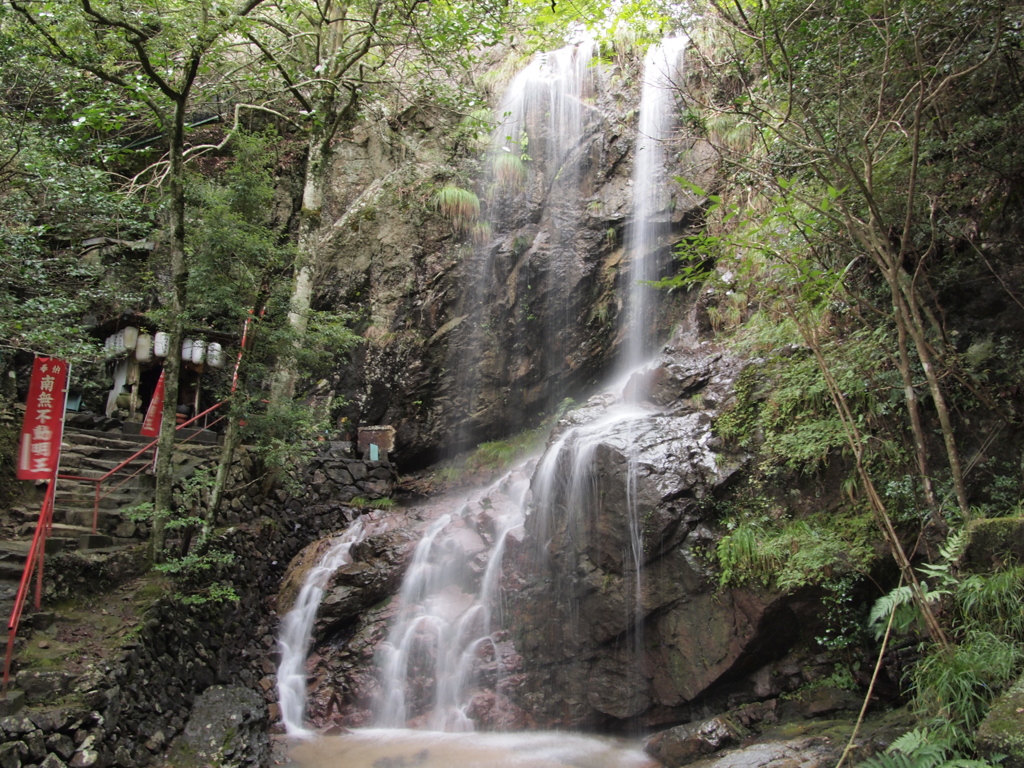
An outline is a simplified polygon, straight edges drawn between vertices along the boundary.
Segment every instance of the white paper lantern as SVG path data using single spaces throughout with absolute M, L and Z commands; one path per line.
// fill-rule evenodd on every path
M 147 363 L 151 361 L 153 357 L 153 337 L 148 334 L 139 334 L 135 346 L 135 356 L 138 362 L 143 363 Z
M 193 340 L 189 338 L 185 338 L 182 344 L 181 354 L 182 360 L 187 361 L 191 360 L 193 344 Z
M 204 361 L 206 353 L 206 341 L 201 339 L 195 339 L 193 343 L 191 355 L 191 360 L 193 363 L 198 365 Z
M 135 327 L 129 326 L 122 330 L 124 348 L 130 350 L 135 349 L 139 334 L 139 329 Z
M 207 348 L 207 362 L 210 367 L 217 369 L 223 368 L 225 364 L 225 355 L 221 345 L 216 342 L 211 342 Z
M 158 358 L 164 358 L 167 356 L 169 349 L 169 337 L 167 333 L 163 332 L 157 332 L 154 337 L 153 344 L 153 354 Z
M 125 334 L 123 329 L 114 335 L 113 350 L 116 353 L 120 353 L 126 349 L 125 340 Z

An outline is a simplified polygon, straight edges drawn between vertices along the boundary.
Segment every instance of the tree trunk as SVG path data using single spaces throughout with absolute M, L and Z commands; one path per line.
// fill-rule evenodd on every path
M 292 399 L 298 374 L 296 354 L 303 346 L 308 325 L 313 286 L 313 276 L 318 257 L 320 218 L 327 176 L 330 168 L 328 143 L 325 139 L 322 132 L 318 131 L 310 138 L 304 178 L 303 199 L 297 242 L 294 280 L 287 319 L 292 343 L 280 353 L 271 386 L 270 401 L 271 408 L 280 406 Z
M 151 536 L 151 556 L 154 563 L 161 560 L 164 547 L 166 518 L 173 510 L 173 458 L 183 330 L 183 309 L 186 305 L 188 272 L 185 254 L 184 146 L 186 98 L 182 97 L 175 104 L 172 125 L 169 138 L 169 241 L 172 287 L 169 307 L 171 320 L 169 347 L 164 364 L 164 389 L 165 395 L 155 471 L 156 483 L 153 528 Z
M 899 312 L 894 312 L 898 334 L 899 369 L 904 388 L 905 403 L 909 414 L 919 472 L 926 505 L 935 524 L 942 524 L 942 519 L 937 505 L 929 469 L 924 429 L 921 420 L 919 404 L 914 387 L 912 369 L 908 346 L 906 323 Z M 893 294 L 893 305 L 896 306 L 896 296 Z
M 216 526 L 219 507 L 227 484 L 235 450 L 239 441 L 239 420 L 237 416 L 230 416 L 225 434 L 214 486 L 212 492 L 207 516 L 203 526 L 204 537 L 209 535 L 210 531 Z

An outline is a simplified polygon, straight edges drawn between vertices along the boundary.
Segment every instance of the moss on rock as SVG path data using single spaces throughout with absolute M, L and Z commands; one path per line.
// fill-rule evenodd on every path
M 1024 768 L 1024 676 L 1008 690 L 997 698 L 978 730 L 976 738 L 976 748 L 981 756 L 1007 755 L 1000 764 L 1004 768 Z
M 1024 562 L 1024 517 L 1013 518 L 990 518 L 974 520 L 968 526 L 968 542 L 962 558 L 962 565 L 966 570 L 976 572 L 985 572 L 997 569 L 1007 562 Z

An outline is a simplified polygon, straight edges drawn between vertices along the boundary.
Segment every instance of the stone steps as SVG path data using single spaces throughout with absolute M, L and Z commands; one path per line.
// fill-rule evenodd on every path
M 65 431 L 62 451 L 61 474 L 99 479 L 151 442 L 151 438 L 68 427 Z M 126 519 L 119 511 L 125 507 L 152 501 L 155 481 L 147 466 L 152 462 L 152 453 L 148 451 L 102 483 L 96 526 L 101 534 L 127 536 L 138 534 L 132 521 Z M 95 485 L 89 482 L 59 479 L 55 495 L 54 522 L 59 525 L 76 526 L 91 532 L 94 511 Z M 177 443 L 172 461 L 176 479 L 187 477 L 199 466 L 219 458 L 220 449 L 213 433 L 205 432 L 205 443 Z M 40 511 L 39 507 L 23 505 L 10 509 L 10 520 L 18 525 L 18 535 L 31 539 Z M 183 430 L 196 434 L 199 430 Z

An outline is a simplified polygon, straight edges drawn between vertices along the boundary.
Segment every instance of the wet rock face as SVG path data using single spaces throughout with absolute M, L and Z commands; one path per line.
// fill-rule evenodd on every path
M 370 531 L 366 538 L 352 548 L 352 562 L 339 568 L 323 586 L 324 594 L 313 630 L 314 638 L 326 638 L 343 626 L 355 622 L 365 611 L 398 591 L 407 561 L 418 540 L 415 527 L 405 527 L 400 519 L 393 516 L 380 516 L 380 520 L 370 523 Z M 310 570 L 316 566 L 335 542 L 335 537 L 317 540 L 304 548 L 290 563 L 277 598 L 277 614 L 282 617 L 292 608 Z
M 533 481 L 534 506 L 527 520 L 524 541 L 506 558 L 506 581 L 517 586 L 509 594 L 516 645 L 525 660 L 525 677 L 516 700 L 539 721 L 568 726 L 607 726 L 637 718 L 644 723 L 687 718 L 688 706 L 721 684 L 736 680 L 784 654 L 795 637 L 793 608 L 775 596 L 745 589 L 719 590 L 707 556 L 716 541 L 704 505 L 742 466 L 746 458 L 722 453 L 710 430 L 718 407 L 726 403 L 742 365 L 707 346 L 676 345 L 654 368 L 636 376 L 626 389 L 641 400 L 635 412 L 625 413 L 604 396 L 569 414 L 549 443 L 549 452 L 563 450 L 558 476 L 577 480 L 546 481 L 539 470 Z
M 780 661 L 794 645 L 810 604 L 798 596 L 781 596 L 750 589 L 720 589 L 709 556 L 719 537 L 707 503 L 743 469 L 749 457 L 727 453 L 711 433 L 714 416 L 729 401 L 731 386 L 743 366 L 706 345 L 675 344 L 656 367 L 635 377 L 630 387 L 639 402 L 625 407 L 602 395 L 566 415 L 533 475 L 526 523 L 507 534 L 501 579 L 501 625 L 480 648 L 474 687 L 466 711 L 478 729 L 518 727 L 649 727 L 707 717 L 710 702 L 759 700 L 791 689 L 802 681 L 802 663 Z M 399 581 L 428 522 L 454 510 L 451 499 L 438 501 L 387 516 L 392 522 L 374 531 L 353 550 L 353 561 L 332 576 L 317 620 L 308 670 L 312 682 L 307 713 L 313 725 L 367 725 L 380 688 L 380 649 L 400 610 Z M 471 515 L 451 519 L 441 545 L 463 569 L 466 583 L 479 582 L 495 540 L 494 505 L 513 503 L 488 490 L 487 504 L 477 499 Z M 437 686 L 426 658 L 410 665 L 409 716 L 413 722 L 429 706 Z M 278 602 L 279 615 L 288 608 L 309 567 L 318 561 L 329 540 L 311 545 L 294 561 Z
M 622 300 L 634 278 L 623 244 L 632 216 L 633 129 L 623 129 L 622 114 L 637 104 L 637 73 L 605 72 L 594 94 L 587 97 L 579 137 L 563 154 L 546 152 L 554 138 L 546 119 L 530 127 L 530 146 L 522 183 L 496 189 L 480 150 L 460 155 L 449 145 L 454 132 L 441 115 L 414 109 L 387 123 L 361 125 L 333 144 L 332 183 L 320 215 L 322 252 L 314 304 L 317 309 L 353 308 L 368 318 L 361 350 L 329 380 L 335 392 L 356 392 L 348 417 L 361 424 L 393 424 L 397 429 L 395 458 L 405 469 L 427 463 L 455 441 L 494 440 L 538 421 L 565 397 L 595 384 L 614 359 L 622 340 L 617 332 Z M 455 230 L 430 201 L 443 185 L 451 182 L 453 156 L 483 204 L 481 218 L 491 223 L 486 242 L 475 243 Z M 700 202 L 679 188 L 665 210 L 658 213 L 659 234 L 651 248 L 662 272 L 672 269 L 671 245 L 690 227 Z M 677 137 L 679 165 L 669 170 L 710 188 L 716 170 L 714 150 L 704 143 Z M 673 314 L 667 309 L 658 328 L 671 328 Z

